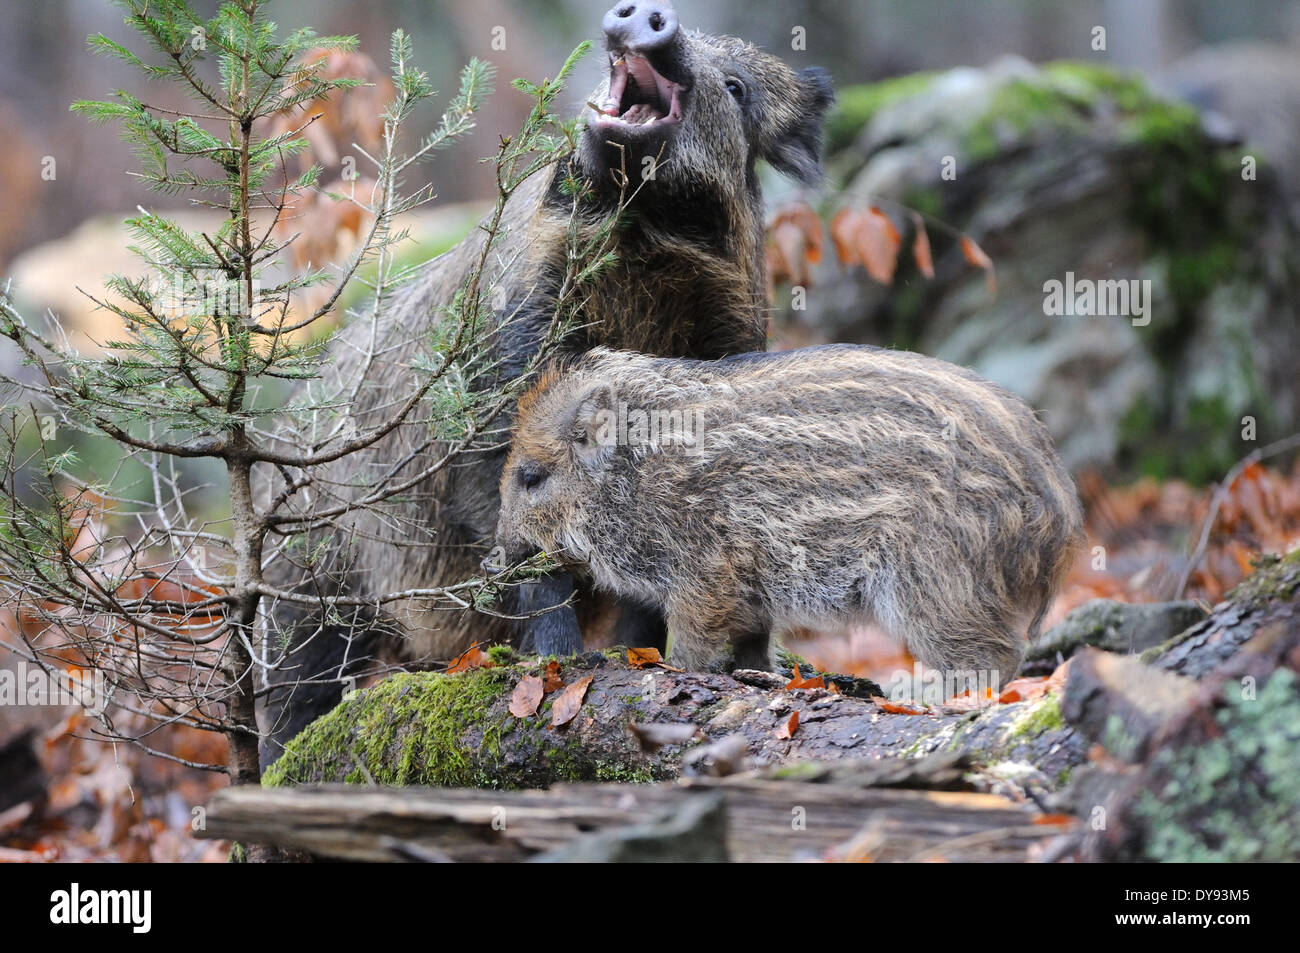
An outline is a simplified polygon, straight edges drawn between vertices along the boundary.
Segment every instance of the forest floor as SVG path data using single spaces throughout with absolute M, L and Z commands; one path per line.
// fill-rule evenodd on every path
M 1045 629 L 1085 602 L 1099 597 L 1135 603 L 1190 599 L 1210 607 L 1252 571 L 1252 559 L 1260 553 L 1284 553 L 1300 544 L 1300 463 L 1287 473 L 1250 463 L 1227 488 L 1194 489 L 1178 481 L 1142 480 L 1124 488 L 1109 487 L 1097 476 L 1085 475 L 1078 482 L 1087 513 L 1088 545 L 1051 610 Z M 78 711 L 50 707 L 9 709 L 0 730 L 0 745 L 30 733 L 44 780 L 44 794 L 0 813 L 0 861 L 225 861 L 228 844 L 191 838 L 191 829 L 212 792 L 228 783 L 222 773 L 198 770 L 121 745 L 113 746 L 87 739 L 89 723 Z M 820 669 L 885 681 L 890 672 L 912 667 L 912 660 L 879 634 L 864 630 L 841 635 L 803 638 L 788 646 Z M 221 736 L 173 726 L 154 733 L 150 744 L 188 762 L 221 764 L 226 747 Z M 1026 685 L 1031 692 L 1036 680 L 1019 680 Z

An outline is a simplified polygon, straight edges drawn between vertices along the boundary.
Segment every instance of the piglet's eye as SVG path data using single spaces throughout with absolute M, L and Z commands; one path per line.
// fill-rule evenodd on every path
M 737 79 L 729 77 L 726 81 L 726 87 L 728 91 L 737 102 L 743 102 L 746 95 L 746 90 L 744 85 Z
M 529 464 L 521 468 L 518 473 L 518 479 L 521 486 L 527 490 L 531 490 L 541 485 L 546 479 L 548 475 L 544 469 L 538 466 Z

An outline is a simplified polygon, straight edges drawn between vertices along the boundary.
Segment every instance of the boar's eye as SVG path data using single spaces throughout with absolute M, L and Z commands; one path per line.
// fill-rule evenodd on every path
M 535 464 L 527 464 L 518 470 L 518 481 L 524 489 L 531 490 L 541 485 L 546 479 L 548 475 L 543 468 Z
M 743 103 L 746 96 L 746 90 L 744 84 L 739 80 L 733 77 L 728 77 L 726 81 L 726 87 L 728 91 L 738 103 Z

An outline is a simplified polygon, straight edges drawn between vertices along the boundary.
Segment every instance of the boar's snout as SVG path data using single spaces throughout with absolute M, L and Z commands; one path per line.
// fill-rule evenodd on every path
M 604 15 L 602 26 L 611 49 L 633 52 L 650 52 L 661 48 L 672 42 L 679 32 L 678 16 L 671 3 L 655 0 L 628 0 L 617 4 Z
M 482 569 L 489 574 L 497 574 L 541 552 L 540 547 L 530 544 L 502 527 L 498 526 L 495 544 L 480 564 Z

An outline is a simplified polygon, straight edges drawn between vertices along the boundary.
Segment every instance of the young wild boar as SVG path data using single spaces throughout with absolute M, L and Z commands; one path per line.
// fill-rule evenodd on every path
M 603 16 L 609 76 L 589 98 L 585 126 L 571 157 L 536 174 L 513 195 L 504 212 L 505 234 L 484 277 L 501 303 L 486 360 L 499 378 L 517 376 L 537 351 L 565 274 L 573 200 L 560 186 L 569 173 L 591 186 L 577 210 L 579 233 L 589 236 L 631 195 L 629 214 L 616 232 L 615 263 L 582 289 L 578 331 L 563 345 L 568 356 L 602 345 L 673 357 L 713 358 L 765 348 L 764 205 L 758 182 L 759 161 L 807 184 L 819 178 L 822 124 L 833 97 L 827 74 L 818 68 L 797 69 L 743 41 L 685 31 L 671 4 L 657 0 L 623 0 Z M 333 508 L 367 496 L 366 476 L 385 473 L 392 484 L 419 478 L 415 486 L 380 505 L 369 504 L 338 520 L 335 530 L 300 547 L 314 556 L 311 564 L 274 566 L 276 586 L 309 594 L 342 593 L 364 602 L 383 593 L 449 585 L 473 576 L 490 545 L 498 513 L 497 487 L 505 453 L 498 433 L 436 475 L 418 477 L 445 453 L 417 414 L 366 450 L 312 473 L 267 473 L 259 498 L 286 494 L 290 506 Z M 661 644 L 665 628 L 660 614 L 580 590 L 576 606 L 536 616 L 534 610 L 561 604 L 574 592 L 574 582 L 566 573 L 510 591 L 517 602 L 502 608 L 528 618 L 518 626 L 502 618 L 411 601 L 295 618 L 293 607 L 282 603 L 276 621 L 292 634 L 286 662 L 267 674 L 273 684 L 263 720 L 273 738 L 263 754 L 268 762 L 306 723 L 338 703 L 340 680 L 373 666 L 372 658 L 406 664 L 453 657 L 473 642 L 514 641 L 533 651 L 568 654 L 581 648 L 580 622 L 601 621 L 627 644 Z M 352 420 L 360 434 L 379 426 L 420 382 L 419 364 L 437 321 L 481 256 L 483 233 L 476 229 L 465 241 L 428 265 L 379 318 L 374 342 L 370 321 L 359 321 L 342 331 L 328 375 L 359 389 Z
M 516 432 L 502 479 L 498 543 L 511 560 L 542 550 L 589 574 L 597 587 L 665 611 L 675 664 L 695 669 L 734 665 L 770 669 L 770 632 L 870 621 L 896 636 L 922 663 L 945 672 L 983 672 L 1005 684 L 1019 667 L 1026 630 L 1033 637 L 1081 536 L 1081 511 L 1072 482 L 1038 419 L 1022 401 L 968 370 L 913 353 L 834 344 L 787 352 L 747 354 L 711 362 L 663 359 L 597 348 L 560 373 L 547 374 L 521 401 Z

